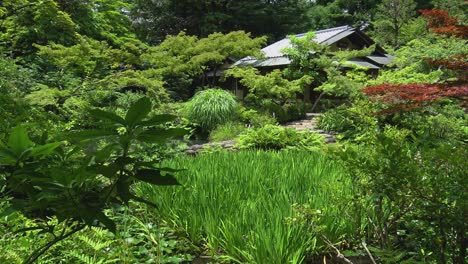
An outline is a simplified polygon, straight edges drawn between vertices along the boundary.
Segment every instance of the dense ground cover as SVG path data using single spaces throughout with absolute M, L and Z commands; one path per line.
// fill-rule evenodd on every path
M 301 151 L 244 151 L 239 153 L 221 152 L 209 153 L 194 157 L 181 157 L 165 162 L 164 166 L 183 168 L 187 169 L 177 175 L 182 186 L 154 188 L 144 184 L 138 186 L 136 192 L 158 205 L 157 214 L 170 223 L 175 229 L 184 230 L 192 241 L 206 247 L 208 255 L 221 255 L 221 259 L 225 259 L 238 263 L 300 263 L 309 255 L 323 253 L 324 247 L 321 236 L 325 236 L 330 241 L 339 242 L 346 233 L 350 239 L 361 227 L 356 225 L 356 216 L 347 207 L 347 201 L 353 196 L 351 183 L 341 167 L 324 154 Z
M 350 257 L 356 254 L 375 257 L 377 263 L 468 263 L 467 149 L 468 135 L 467 40 L 466 0 L 286 1 L 243 1 L 238 5 L 226 5 L 227 0 L 175 4 L 182 1 L 128 0 L 0 0 L 0 230 L 0 263 L 158 263 L 197 262 L 196 257 L 205 254 L 215 262 L 273 263 L 310 262 L 309 256 L 321 254 Z M 239 100 L 223 89 L 222 81 L 212 77 L 229 62 L 248 56 L 261 56 L 260 48 L 277 37 L 346 24 L 360 28 L 396 59 L 377 73 L 363 68 L 350 68 L 347 59 L 368 56 L 375 45 L 363 51 L 338 51 L 312 42 L 312 33 L 303 38 L 291 38 L 292 48 L 284 50 L 292 64 L 283 69 L 265 72 L 250 68 L 233 68 L 223 72 L 244 86 L 244 98 Z M 301 119 L 306 112 L 323 111 L 318 124 L 321 129 L 336 133 L 336 145 L 326 146 L 317 134 L 297 131 L 279 126 L 286 121 Z M 238 153 L 220 153 L 217 147 L 206 148 L 200 157 L 185 157 L 184 151 L 188 144 L 207 142 L 229 140 L 228 144 L 244 150 Z M 305 24 L 264 27 L 263 15 L 275 9 L 277 13 L 292 14 Z M 299 100 L 306 84 L 312 86 L 317 99 L 312 104 Z M 246 10 L 255 11 L 247 26 L 242 20 Z M 152 188 L 137 182 L 166 185 Z M 283 20 L 292 21 L 289 14 Z

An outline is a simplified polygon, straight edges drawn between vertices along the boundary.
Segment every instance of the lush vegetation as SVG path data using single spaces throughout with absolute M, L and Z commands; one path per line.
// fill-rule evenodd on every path
M 234 95 L 227 91 L 219 89 L 209 89 L 198 92 L 186 105 L 187 117 L 191 122 L 199 125 L 204 131 L 209 132 L 213 130 L 218 126 L 227 122 L 234 120 L 237 110 L 239 106 Z
M 194 158 L 181 157 L 167 162 L 163 166 L 186 168 L 184 172 L 178 174 L 178 178 L 183 187 L 156 188 L 142 184 L 137 187 L 136 192 L 160 206 L 155 213 L 165 219 L 171 219 L 173 227 L 187 233 L 188 237 L 195 242 L 203 241 L 210 255 L 219 255 L 220 260 L 226 260 L 238 263 L 260 263 L 265 261 L 270 263 L 301 262 L 310 254 L 321 252 L 326 247 L 319 235 L 326 235 L 330 241 L 338 241 L 341 235 L 359 232 L 359 216 L 347 209 L 347 203 L 336 206 L 337 201 L 349 201 L 353 196 L 353 189 L 341 166 L 318 152 L 289 151 L 275 152 L 253 151 L 245 151 L 238 153 L 220 152 L 207 154 Z M 337 217 L 345 212 L 349 213 L 349 218 Z
M 170 263 L 210 261 L 214 263 L 304 263 L 336 257 L 349 264 L 356 258 L 365 258 L 377 263 L 464 263 L 468 262 L 467 193 L 468 122 L 467 113 L 467 0 L 315 0 L 254 1 L 98 0 L 5 0 L 0 2 L 0 207 L 0 263 Z M 262 57 L 261 47 L 288 35 L 348 24 L 359 28 L 377 42 L 358 50 L 341 50 L 315 43 L 313 32 L 300 37 L 289 36 L 291 46 L 282 50 L 291 63 L 286 67 L 274 70 L 228 66 L 246 56 Z M 394 56 L 393 62 L 377 72 L 348 63 L 351 58 L 363 58 L 382 48 Z M 301 131 L 285 126 L 306 117 L 308 112 L 321 112 L 316 127 L 334 133 L 337 143 L 326 144 L 323 136 L 308 129 Z M 244 98 L 235 97 L 227 88 L 244 92 Z

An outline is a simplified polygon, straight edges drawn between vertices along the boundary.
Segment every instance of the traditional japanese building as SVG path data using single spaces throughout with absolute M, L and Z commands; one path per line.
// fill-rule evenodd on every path
M 371 38 L 358 29 L 347 26 L 343 26 L 315 31 L 315 41 L 320 44 L 329 45 L 331 51 L 342 50 L 361 50 L 376 43 Z M 268 72 L 274 69 L 279 69 L 286 68 L 291 62 L 289 58 L 282 52 L 284 49 L 292 46 L 290 39 L 287 37 L 262 49 L 264 56 L 263 58 L 247 57 L 241 59 L 229 65 L 225 65 L 225 67 L 244 66 L 249 66 L 257 68 L 262 72 Z M 374 52 L 369 56 L 351 59 L 349 62 L 367 68 L 370 74 L 375 74 L 381 68 L 388 64 L 393 60 L 393 56 L 387 54 L 383 48 L 377 46 Z M 241 98 L 245 96 L 245 88 L 239 85 L 237 81 L 235 79 L 226 81 L 236 95 Z M 222 70 L 215 73 L 211 72 L 211 76 L 215 75 L 218 76 L 222 75 Z M 305 37 L 306 33 L 295 35 L 297 38 Z M 307 93 L 306 100 L 309 100 L 310 93 Z

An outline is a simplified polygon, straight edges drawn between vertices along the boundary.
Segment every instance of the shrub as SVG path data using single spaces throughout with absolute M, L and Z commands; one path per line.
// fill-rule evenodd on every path
M 236 122 L 228 122 L 228 123 L 220 125 L 216 128 L 210 133 L 209 140 L 217 142 L 218 141 L 231 140 L 233 139 L 241 133 L 245 128 L 243 124 Z
M 461 263 L 466 259 L 464 251 L 466 247 L 466 223 L 461 219 L 466 219 L 466 201 L 468 197 L 466 190 L 466 172 L 468 168 L 465 159 L 468 154 L 465 143 L 456 140 L 434 146 L 433 141 L 425 138 L 419 138 L 410 130 L 387 125 L 381 129 L 369 133 L 360 145 L 348 144 L 338 156 L 343 159 L 345 167 L 354 182 L 353 187 L 361 193 L 355 206 L 361 207 L 366 214 L 369 222 L 378 224 L 369 226 L 368 241 L 372 241 L 382 249 L 394 248 L 405 249 L 413 252 L 405 256 L 413 255 L 417 259 L 426 257 L 423 252 L 431 252 L 433 261 L 438 259 L 437 263 Z M 396 263 L 386 260 L 382 259 L 382 263 Z M 435 263 L 427 260 L 423 263 Z M 451 256 L 452 262 L 446 261 Z
M 154 184 L 178 184 L 174 176 L 155 177 L 162 172 L 151 167 L 157 161 L 147 162 L 135 157 L 138 150 L 134 147 L 137 143 L 148 144 L 162 144 L 170 137 L 186 135 L 186 130 L 178 128 L 164 128 L 160 126 L 176 117 L 168 115 L 156 115 L 150 118 L 149 115 L 152 109 L 150 98 L 144 97 L 132 104 L 125 117 L 98 109 L 90 110 L 90 115 L 99 125 L 99 129 L 88 129 L 69 132 L 62 136 L 69 144 L 63 141 L 46 143 L 47 137 L 35 143 L 23 124 L 12 129 L 6 141 L 0 139 L 0 188 L 4 199 L 11 201 L 10 209 L 15 210 L 32 220 L 45 220 L 55 216 L 59 221 L 53 225 L 38 224 L 34 229 L 40 231 L 50 240 L 46 243 L 40 243 L 34 251 L 25 259 L 23 263 L 33 263 L 55 244 L 92 225 L 100 224 L 116 234 L 117 224 L 102 211 L 106 208 L 112 208 L 119 204 L 127 204 L 131 199 L 141 202 L 145 202 L 140 198 L 131 195 L 130 190 L 134 183 L 140 181 L 150 182 Z M 85 140 L 88 145 L 82 144 Z M 99 143 L 106 142 L 105 146 Z
M 204 132 L 208 132 L 213 130 L 219 125 L 231 120 L 235 117 L 236 109 L 238 108 L 238 104 L 234 96 L 230 92 L 219 89 L 209 89 L 198 92 L 187 104 L 186 109 L 188 118 L 191 122 L 196 123 L 201 127 Z
M 334 109 L 332 109 L 328 111 L 318 118 L 319 121 L 318 126 L 319 128 L 324 130 L 328 132 L 342 132 L 352 127 L 352 122 L 345 114 L 345 110 L 347 109 L 343 106 L 341 106 Z
M 343 105 L 325 112 L 319 119 L 318 128 L 331 132 L 331 131 L 340 133 L 343 138 L 348 139 L 354 139 L 362 134 L 372 130 L 376 127 L 377 123 L 376 116 L 372 115 L 373 111 L 372 105 L 366 102 L 356 101 L 352 107 Z
M 239 136 L 238 141 L 238 148 L 270 149 L 297 148 L 304 149 L 316 149 L 324 144 L 324 137 L 316 133 L 306 131 L 302 132 L 296 130 L 292 128 L 286 128 L 273 125 L 266 125 L 266 126 L 259 128 L 248 129 Z
M 255 110 L 251 109 L 243 111 L 240 115 L 241 121 L 253 127 L 258 127 L 256 128 L 262 127 L 266 125 L 276 125 L 277 123 L 276 119 L 274 117 L 267 114 L 261 113 Z
M 106 210 L 106 215 L 120 224 L 116 234 L 100 227 L 94 226 L 80 231 L 55 246 L 45 253 L 37 262 L 43 264 L 68 263 L 178 263 L 185 261 L 190 261 L 193 257 L 187 253 L 195 253 L 185 237 L 179 237 L 163 223 L 154 217 L 144 208 L 132 203 L 128 206 L 118 206 L 110 210 Z M 37 224 L 36 220 L 29 219 L 19 213 L 15 213 L 0 218 L 0 263 L 16 264 L 23 263 L 24 258 L 32 251 L 35 245 L 47 242 L 48 236 L 33 228 Z M 45 225 L 54 226 L 57 222 L 57 218 L 51 218 L 41 223 Z M 5 213 L 9 205 L 5 202 L 0 202 L 0 213 Z M 27 231 L 21 233 L 13 231 L 27 228 Z
M 305 118 L 307 110 L 306 112 L 306 110 L 308 106 L 308 104 L 302 103 L 296 103 L 298 102 L 294 103 L 283 106 L 283 108 L 285 111 L 286 115 L 286 119 L 285 121 L 299 120 L 300 119 Z
M 262 111 L 268 113 L 273 116 L 278 122 L 282 123 L 294 120 L 298 120 L 305 117 L 306 110 L 306 104 L 296 102 L 292 102 L 282 105 L 280 105 L 271 100 L 265 99 L 261 101 L 259 106 L 255 105 L 254 108 L 258 108 Z

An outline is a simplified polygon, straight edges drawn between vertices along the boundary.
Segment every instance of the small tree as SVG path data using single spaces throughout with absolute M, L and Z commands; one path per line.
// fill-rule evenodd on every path
M 238 78 L 240 79 L 240 83 L 248 87 L 249 91 L 245 99 L 252 102 L 261 104 L 261 100 L 270 100 L 279 106 L 283 106 L 290 101 L 296 101 L 297 95 L 302 93 L 305 86 L 309 85 L 312 81 L 312 77 L 305 75 L 298 79 L 291 81 L 285 78 L 283 73 L 279 70 L 275 70 L 265 75 L 261 75 L 258 69 L 250 67 L 234 67 L 226 72 L 225 76 Z
M 415 50 L 413 46 L 408 52 L 417 53 L 418 57 L 414 58 L 420 66 L 415 68 L 410 65 L 413 76 L 416 69 L 424 73 L 426 77 L 424 81 L 432 78 L 426 78 L 431 75 L 438 77 L 433 83 L 421 82 L 384 83 L 367 87 L 363 91 L 374 100 L 382 102 L 383 110 L 378 113 L 385 114 L 419 109 L 443 98 L 453 98 L 461 100 L 462 104 L 466 104 L 468 93 L 466 76 L 468 67 L 466 51 L 467 45 L 463 39 L 453 37 L 459 37 L 466 38 L 466 26 L 459 24 L 456 18 L 448 16 L 448 13 L 442 10 L 431 10 L 433 11 L 422 10 L 423 16 L 428 19 L 428 28 L 439 36 L 432 40 L 423 42 L 417 46 L 420 50 Z M 390 73 L 390 75 L 398 76 L 399 72 L 404 71 L 404 68 Z M 425 73 L 424 69 L 429 69 L 429 73 Z M 418 44 L 415 39 L 415 42 L 410 44 Z M 425 65 L 420 65 L 422 60 Z M 421 60 L 422 56 L 426 57 Z
M 184 31 L 175 36 L 168 36 L 159 46 L 151 47 L 146 54 L 142 56 L 143 61 L 150 67 L 160 73 L 168 84 L 168 89 L 176 92 L 183 99 L 188 98 L 190 94 L 187 91 L 193 80 L 200 77 L 202 85 L 215 86 L 216 82 L 215 76 L 209 83 L 208 76 L 209 71 L 217 72 L 225 61 L 229 58 L 239 59 L 246 56 L 253 55 L 260 55 L 260 48 L 266 41 L 266 37 L 255 38 L 251 38 L 250 34 L 242 31 L 236 31 L 226 34 L 214 33 L 205 38 L 200 39 L 195 36 L 188 36 Z
M 291 62 L 285 72 L 288 77 L 296 79 L 304 76 L 308 76 L 313 80 L 312 84 L 317 87 L 313 90 L 320 92 L 320 94 L 313 104 L 311 111 L 315 110 L 323 95 L 346 96 L 351 96 L 357 92 L 362 85 L 362 81 L 366 78 L 357 78 L 364 69 L 348 62 L 349 59 L 368 56 L 375 50 L 375 45 L 361 50 L 349 50 L 331 51 L 329 46 L 320 44 L 314 41 L 315 35 L 310 31 L 305 37 L 299 38 L 294 36 L 290 36 L 292 47 L 284 49 L 283 52 L 290 58 Z M 349 72 L 343 74 L 345 70 Z
M 168 173 L 173 170 L 158 168 L 158 163 L 144 162 L 137 157 L 134 146 L 136 142 L 145 143 L 163 143 L 167 138 L 186 134 L 185 130 L 177 128 L 163 129 L 161 125 L 176 118 L 168 115 L 157 115 L 149 117 L 152 107 L 149 99 L 145 97 L 133 104 L 124 117 L 97 109 L 90 111 L 91 116 L 100 122 L 101 128 L 77 131 L 64 135 L 65 140 L 46 143 L 37 143 L 32 141 L 24 127 L 18 126 L 12 130 L 6 142 L 0 142 L 0 188 L 2 192 L 1 199 L 10 203 L 12 210 L 16 210 L 39 223 L 36 227 L 25 230 L 37 230 L 50 235 L 50 241 L 38 247 L 23 263 L 33 263 L 45 252 L 54 245 L 86 227 L 101 224 L 114 233 L 117 225 L 103 212 L 115 204 L 128 204 L 130 199 L 152 205 L 154 204 L 132 194 L 131 187 L 135 182 L 144 182 L 157 185 L 171 185 L 178 184 L 176 179 Z M 41 224 L 40 220 L 55 216 L 59 222 L 55 225 Z M 100 141 L 102 147 L 89 148 L 85 151 L 80 151 L 82 144 L 98 145 Z
M 376 33 L 378 37 L 386 40 L 391 43 L 394 47 L 398 47 L 400 44 L 400 36 L 401 30 L 405 24 L 406 24 L 415 16 L 416 2 L 413 0 L 383 0 L 378 7 L 378 12 L 374 24 L 376 28 Z

